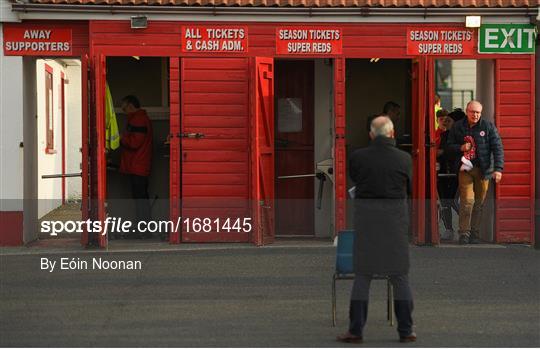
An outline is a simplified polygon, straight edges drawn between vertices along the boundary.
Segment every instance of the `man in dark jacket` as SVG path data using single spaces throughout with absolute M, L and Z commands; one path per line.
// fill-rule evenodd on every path
M 354 265 L 356 274 L 350 304 L 350 323 L 348 332 L 336 338 L 341 342 L 361 342 L 367 317 L 370 282 L 374 275 L 382 275 L 389 276 L 394 288 L 395 300 L 394 304 L 396 316 L 398 320 L 398 333 L 402 342 L 416 341 L 416 336 L 412 329 L 412 319 L 413 301 L 408 281 L 409 261 L 408 230 L 409 220 L 408 197 L 411 191 L 412 163 L 411 156 L 395 147 L 393 123 L 388 116 L 382 115 L 372 120 L 370 136 L 372 140 L 369 147 L 357 150 L 351 156 L 349 173 L 356 185 L 355 198 L 355 224 L 356 235 L 354 247 Z
M 149 118 L 145 110 L 140 108 L 140 104 L 138 100 L 135 96 L 130 95 L 122 98 L 122 111 L 128 115 L 128 122 L 126 131 L 121 135 L 121 158 L 119 171 L 124 174 L 129 175 L 131 185 L 132 195 L 135 200 L 137 221 L 149 221 L 151 217 L 148 190 L 148 179 L 151 171 L 152 155 L 152 126 Z M 142 236 L 139 233 L 139 237 L 151 238 L 151 233 L 147 233 Z
M 461 157 L 461 164 L 458 176 L 460 199 L 459 226 L 459 244 L 479 243 L 479 230 L 485 198 L 488 190 L 490 177 L 494 178 L 497 183 L 501 181 L 504 164 L 504 155 L 502 141 L 495 126 L 490 122 L 481 118 L 482 106 L 480 102 L 473 100 L 467 104 L 466 111 L 467 117 L 455 123 L 448 136 L 447 149 Z

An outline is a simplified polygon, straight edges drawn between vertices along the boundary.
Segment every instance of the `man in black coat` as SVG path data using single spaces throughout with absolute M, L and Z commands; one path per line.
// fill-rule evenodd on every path
M 489 185 L 489 180 L 492 176 L 497 183 L 501 180 L 504 163 L 504 155 L 502 141 L 495 126 L 490 122 L 481 118 L 482 106 L 478 101 L 472 100 L 467 104 L 466 111 L 467 117 L 455 123 L 449 133 L 447 144 L 447 150 L 461 157 L 461 165 L 458 176 L 460 198 L 459 227 L 459 244 L 479 243 L 479 231 L 484 203 Z
M 395 299 L 394 303 L 396 316 L 398 321 L 398 331 L 401 342 L 409 342 L 417 340 L 412 328 L 412 319 L 413 301 L 408 281 L 409 259 L 408 229 L 410 218 L 408 204 L 408 197 L 411 192 L 412 162 L 411 156 L 395 147 L 393 123 L 387 115 L 380 115 L 372 121 L 370 135 L 372 140 L 369 147 L 357 150 L 351 155 L 349 173 L 356 185 L 355 198 L 355 216 L 354 223 L 356 233 L 353 256 L 356 275 L 352 292 L 349 315 L 350 319 L 349 331 L 336 339 L 345 342 L 362 342 L 363 328 L 367 319 L 368 302 L 370 282 L 374 275 L 381 276 L 389 276 L 394 289 Z

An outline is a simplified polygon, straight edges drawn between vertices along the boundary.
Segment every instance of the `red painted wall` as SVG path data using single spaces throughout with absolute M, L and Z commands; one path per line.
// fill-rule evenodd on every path
M 17 246 L 23 244 L 23 211 L 0 211 L 0 246 Z

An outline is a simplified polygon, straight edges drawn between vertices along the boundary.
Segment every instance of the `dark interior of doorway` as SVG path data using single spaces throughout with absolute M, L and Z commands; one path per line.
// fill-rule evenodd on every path
M 133 95 L 139 99 L 142 109 L 146 110 L 152 123 L 153 135 L 152 168 L 150 176 L 148 189 L 151 211 L 151 220 L 156 221 L 169 219 L 169 164 L 170 150 L 168 142 L 168 137 L 170 130 L 168 59 L 160 57 L 107 57 L 107 81 L 110 89 L 120 133 L 126 131 L 127 117 L 121 110 L 121 101 L 124 96 Z M 136 218 L 135 202 L 132 198 L 130 182 L 128 175 L 119 173 L 118 169 L 120 162 L 122 147 L 107 153 L 107 211 L 109 216 L 129 220 L 135 224 Z M 167 239 L 166 230 L 152 232 L 152 239 Z M 112 239 L 128 238 L 123 233 L 114 232 L 108 236 Z M 136 238 L 138 234 L 133 234 L 130 238 Z
M 412 60 L 400 59 L 374 59 L 349 59 L 346 63 L 346 143 L 347 165 L 350 154 L 357 149 L 367 147 L 369 142 L 368 118 L 374 115 L 381 114 L 387 102 L 393 102 L 399 105 L 400 115 L 393 118 L 396 137 L 399 148 L 410 153 L 412 149 L 412 134 L 413 130 L 412 119 Z M 353 219 L 354 211 L 351 199 L 347 201 L 347 229 L 353 229 Z M 347 189 L 355 185 L 347 174 Z

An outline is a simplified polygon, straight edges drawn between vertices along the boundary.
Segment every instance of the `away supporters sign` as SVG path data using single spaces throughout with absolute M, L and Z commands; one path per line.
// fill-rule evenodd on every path
M 4 48 L 4 55 L 9 56 L 71 56 L 73 43 L 72 40 L 72 31 L 68 28 L 36 28 L 12 27 L 6 26 L 3 28 L 4 40 L 3 44 Z

